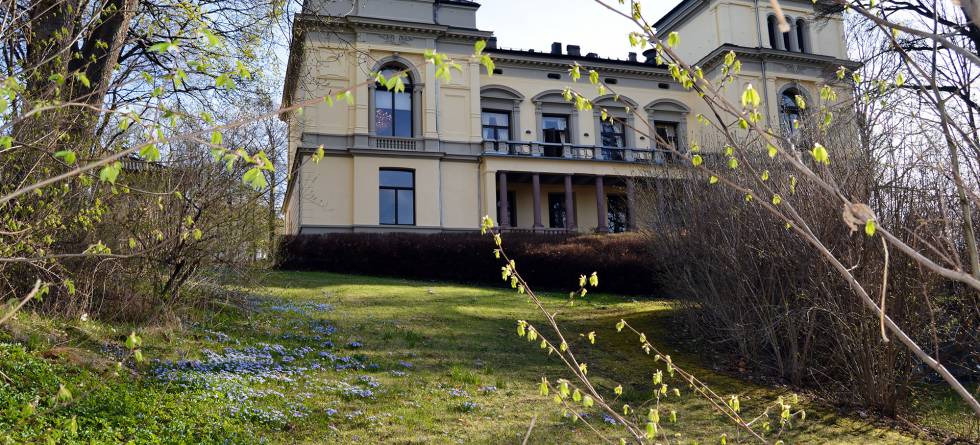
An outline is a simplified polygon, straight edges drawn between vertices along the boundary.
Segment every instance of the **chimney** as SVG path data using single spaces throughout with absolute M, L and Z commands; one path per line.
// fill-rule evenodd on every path
M 560 42 L 553 42 L 551 48 L 551 54 L 561 55 L 562 53 L 562 43 Z
M 568 56 L 581 57 L 581 55 L 580 46 L 576 45 L 567 45 L 566 48 Z
M 487 41 L 487 48 L 492 49 L 496 49 L 497 47 L 497 37 L 490 37 Z
M 635 52 L 629 52 L 628 55 L 628 60 L 631 62 L 637 62 L 637 53 Z
M 657 54 L 656 49 L 652 48 L 646 50 L 642 53 L 645 58 L 644 64 L 655 65 L 656 63 L 656 58 Z

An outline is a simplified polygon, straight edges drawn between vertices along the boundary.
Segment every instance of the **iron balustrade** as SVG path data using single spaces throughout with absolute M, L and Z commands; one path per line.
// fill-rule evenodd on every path
M 651 163 L 661 165 L 677 162 L 681 158 L 669 150 L 627 147 L 613 147 L 528 141 L 483 140 L 483 153 L 491 155 L 587 160 Z

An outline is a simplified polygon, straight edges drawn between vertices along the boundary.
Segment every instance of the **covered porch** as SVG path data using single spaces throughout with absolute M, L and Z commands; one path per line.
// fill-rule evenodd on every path
M 612 233 L 636 230 L 636 188 L 633 180 L 626 176 L 591 174 L 527 172 L 523 171 L 497 171 L 495 175 L 496 185 L 496 219 L 502 230 L 511 231 L 550 233 Z

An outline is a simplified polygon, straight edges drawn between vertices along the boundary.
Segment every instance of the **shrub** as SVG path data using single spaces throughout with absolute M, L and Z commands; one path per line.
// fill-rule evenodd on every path
M 494 248 L 492 240 L 475 233 L 420 234 L 402 233 L 376 234 L 338 234 L 285 236 L 279 244 L 277 267 L 283 269 L 394 276 L 408 278 L 496 284 L 501 283 L 500 266 L 491 253 Z M 651 255 L 643 237 L 633 234 L 597 235 L 553 235 L 521 233 L 507 234 L 508 249 L 519 262 L 522 271 L 530 281 L 543 288 L 563 290 L 575 285 L 579 275 L 597 271 L 603 279 L 599 291 L 629 294 L 651 294 L 657 289 L 654 268 L 657 263 Z
M 757 205 L 751 205 L 740 192 L 693 177 L 686 181 L 651 183 L 669 208 L 658 207 L 656 202 L 640 203 L 653 228 L 649 243 L 654 256 L 661 260 L 660 279 L 665 291 L 679 300 L 686 311 L 683 325 L 719 352 L 731 356 L 732 368 L 749 369 L 813 389 L 825 397 L 841 403 L 859 405 L 891 415 L 899 411 L 913 384 L 928 373 L 890 333 L 891 342 L 882 342 L 878 318 L 865 308 L 843 278 L 814 248 Z M 976 304 L 976 295 L 964 287 L 923 270 L 893 250 L 888 267 L 887 314 L 913 338 L 943 359 L 949 370 L 962 378 L 970 378 L 977 356 L 963 351 L 976 344 L 977 312 L 962 309 Z M 814 234 L 847 265 L 860 283 L 879 297 L 884 259 L 880 240 L 866 236 L 862 229 L 853 234 L 841 220 L 839 203 L 814 191 L 811 184 L 801 182 L 795 193 L 785 195 Z M 907 197 L 877 191 L 880 202 L 873 201 L 878 220 L 915 245 L 910 233 L 923 220 L 938 220 L 927 192 Z M 859 163 L 840 163 L 842 186 L 856 194 L 866 196 L 873 183 Z M 766 165 L 775 181 L 784 181 L 791 172 L 775 162 Z

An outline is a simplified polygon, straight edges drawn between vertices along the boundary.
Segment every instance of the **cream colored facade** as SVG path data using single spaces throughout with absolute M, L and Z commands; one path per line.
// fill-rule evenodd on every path
M 633 177 L 654 175 L 669 178 L 681 167 L 650 138 L 651 127 L 659 125 L 682 147 L 699 135 L 695 115 L 708 112 L 700 98 L 673 81 L 665 69 L 648 58 L 631 53 L 622 60 L 581 53 L 577 46 L 555 44 L 550 51 L 511 50 L 498 47 L 492 33 L 474 28 L 478 4 L 463 0 L 323 0 L 309 3 L 297 18 L 284 94 L 286 104 L 354 88 L 354 105 L 341 101 L 310 106 L 288 117 L 292 173 L 285 206 L 287 233 L 300 234 L 352 231 L 449 231 L 478 229 L 483 214 L 519 229 L 543 231 L 614 231 L 635 227 Z M 785 13 L 805 31 L 786 44 L 768 39 L 769 3 L 738 0 L 685 0 L 656 24 L 659 34 L 677 30 L 682 38 L 677 50 L 690 62 L 700 65 L 709 77 L 716 76 L 724 54 L 733 49 L 744 64 L 740 81 L 763 89 L 767 119 L 775 123 L 780 117 L 779 97 L 788 89 L 806 96 L 808 103 L 818 104 L 817 90 L 846 59 L 840 18 L 815 23 L 811 2 L 783 2 Z M 566 86 L 589 96 L 624 124 L 603 140 L 598 110 L 578 111 L 561 97 Z M 409 71 L 407 95 L 391 99 L 373 85 L 373 73 L 388 67 Z M 572 62 L 597 71 L 620 98 L 596 97 L 595 88 L 569 80 L 567 69 Z M 423 61 L 426 48 L 448 54 L 463 65 L 449 83 L 436 81 L 434 66 Z M 469 58 L 475 40 L 486 39 L 498 72 L 492 76 Z M 484 138 L 483 113 L 508 116 L 507 137 Z M 388 170 L 411 173 L 412 187 L 383 190 L 392 179 L 385 179 Z M 567 132 L 546 130 L 546 122 L 566 122 Z M 322 145 L 327 156 L 315 163 L 309 156 Z M 737 101 L 742 86 L 729 87 L 730 98 Z

